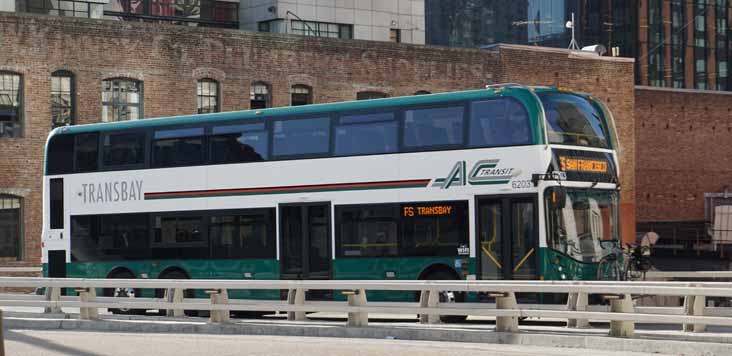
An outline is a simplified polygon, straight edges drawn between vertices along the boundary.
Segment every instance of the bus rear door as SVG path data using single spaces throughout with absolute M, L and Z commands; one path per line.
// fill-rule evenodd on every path
M 329 279 L 331 274 L 330 221 L 330 202 L 325 203 L 287 204 L 280 205 L 280 262 L 282 279 Z

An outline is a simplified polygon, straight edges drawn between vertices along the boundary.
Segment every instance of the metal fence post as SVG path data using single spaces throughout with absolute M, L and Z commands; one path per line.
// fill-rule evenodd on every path
M 0 308 L 0 356 L 5 356 L 4 339 L 4 327 L 3 318 L 4 320 L 3 313 L 3 312 Z
M 176 304 L 178 303 L 182 303 L 184 298 L 184 294 L 183 289 L 179 288 L 168 288 L 165 292 L 165 300 L 172 303 Z M 180 309 L 166 309 L 166 316 L 171 317 L 181 317 L 185 316 L 184 310 Z
M 570 293 L 568 299 L 568 311 L 586 311 L 588 304 L 588 297 L 587 293 L 581 292 L 576 293 Z M 589 327 L 589 321 L 586 319 L 574 319 L 570 318 L 567 322 L 567 327 L 580 328 L 585 328 Z
M 626 321 L 610 320 L 610 336 L 617 337 L 634 337 L 634 329 L 635 323 L 632 321 Z M 611 308 L 611 312 L 616 313 L 634 313 L 634 307 L 632 299 L 630 294 L 624 294 L 610 300 Z
M 60 300 L 60 288 L 56 287 L 47 287 L 45 291 L 45 297 L 46 301 L 49 301 L 55 303 L 52 306 L 44 308 L 44 313 L 62 313 L 62 309 L 57 304 Z
M 364 312 L 349 312 L 347 325 L 355 327 L 363 327 L 368 326 L 368 313 Z M 348 294 L 348 306 L 366 306 L 367 301 L 365 289 L 359 289 Z
M 518 332 L 518 317 L 513 316 L 509 317 L 504 316 L 496 317 L 496 331 L 501 332 L 509 332 L 513 333 Z M 505 292 L 507 293 L 496 294 L 496 309 L 517 309 L 517 303 L 515 293 L 511 292 Z
M 301 288 L 294 289 L 288 289 L 288 304 L 301 306 L 305 304 L 305 290 Z M 290 312 L 287 313 L 288 317 L 286 318 L 291 321 L 302 321 L 306 320 L 306 313 L 303 311 Z
M 86 303 L 94 300 L 96 296 L 96 288 L 81 288 L 76 290 L 79 294 L 80 302 Z M 95 307 L 80 307 L 80 318 L 83 320 L 93 320 L 98 319 L 98 309 Z
M 706 296 L 686 296 L 684 299 L 684 309 L 685 315 L 694 316 L 703 316 L 706 302 Z M 683 331 L 688 332 L 704 332 L 706 329 L 706 324 L 684 323 L 683 326 Z

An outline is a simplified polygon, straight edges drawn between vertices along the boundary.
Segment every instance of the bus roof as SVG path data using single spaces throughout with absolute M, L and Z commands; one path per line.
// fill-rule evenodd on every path
M 344 102 L 318 104 L 290 107 L 282 107 L 263 109 L 177 116 L 106 123 L 99 123 L 61 127 L 54 130 L 50 135 L 114 131 L 129 129 L 178 125 L 197 124 L 209 122 L 222 122 L 231 120 L 254 119 L 262 117 L 273 118 L 284 116 L 305 115 L 311 115 L 343 111 L 365 110 L 455 101 L 482 99 L 504 96 L 524 95 L 529 91 L 552 91 L 558 89 L 547 87 L 533 87 L 513 84 L 491 86 L 485 89 L 398 97 Z

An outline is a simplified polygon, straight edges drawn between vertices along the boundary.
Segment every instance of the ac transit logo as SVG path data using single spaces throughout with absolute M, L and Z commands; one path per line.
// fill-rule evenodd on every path
M 466 161 L 458 161 L 445 178 L 438 178 L 434 180 L 431 186 L 443 189 L 447 189 L 453 186 L 464 186 L 468 184 L 473 185 L 489 185 L 506 184 L 513 178 L 521 174 L 520 170 L 513 168 L 498 168 L 499 159 L 493 159 L 489 160 L 483 160 L 476 162 L 467 176 L 466 173 Z

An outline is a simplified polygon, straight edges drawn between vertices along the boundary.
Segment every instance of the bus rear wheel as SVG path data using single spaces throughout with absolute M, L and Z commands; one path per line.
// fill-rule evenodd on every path
M 116 288 L 105 288 L 102 294 L 106 297 L 133 298 L 140 295 L 140 290 L 131 288 Z M 145 315 L 145 309 L 113 308 L 108 308 L 108 311 L 113 314 L 132 315 Z M 107 277 L 110 279 L 136 279 L 135 275 L 129 271 L 118 271 Z
M 466 293 L 462 292 L 442 291 L 439 296 L 439 303 L 461 303 L 466 301 Z M 426 280 L 456 280 L 458 279 L 455 274 L 448 271 L 440 270 L 431 272 L 422 279 Z M 466 321 L 468 315 L 441 315 L 439 320 L 445 323 L 461 323 Z M 419 294 L 417 298 L 419 299 Z
M 157 278 L 161 279 L 191 279 L 185 273 L 181 271 L 176 269 L 176 270 L 169 271 L 162 274 Z M 183 293 L 184 294 L 184 298 L 188 299 L 195 298 L 195 291 L 186 289 Z M 191 317 L 199 316 L 199 310 L 184 310 L 184 315 Z M 164 298 L 165 294 L 165 289 L 156 289 L 155 294 L 156 298 Z M 166 314 L 166 310 L 161 310 L 160 312 L 161 316 Z

